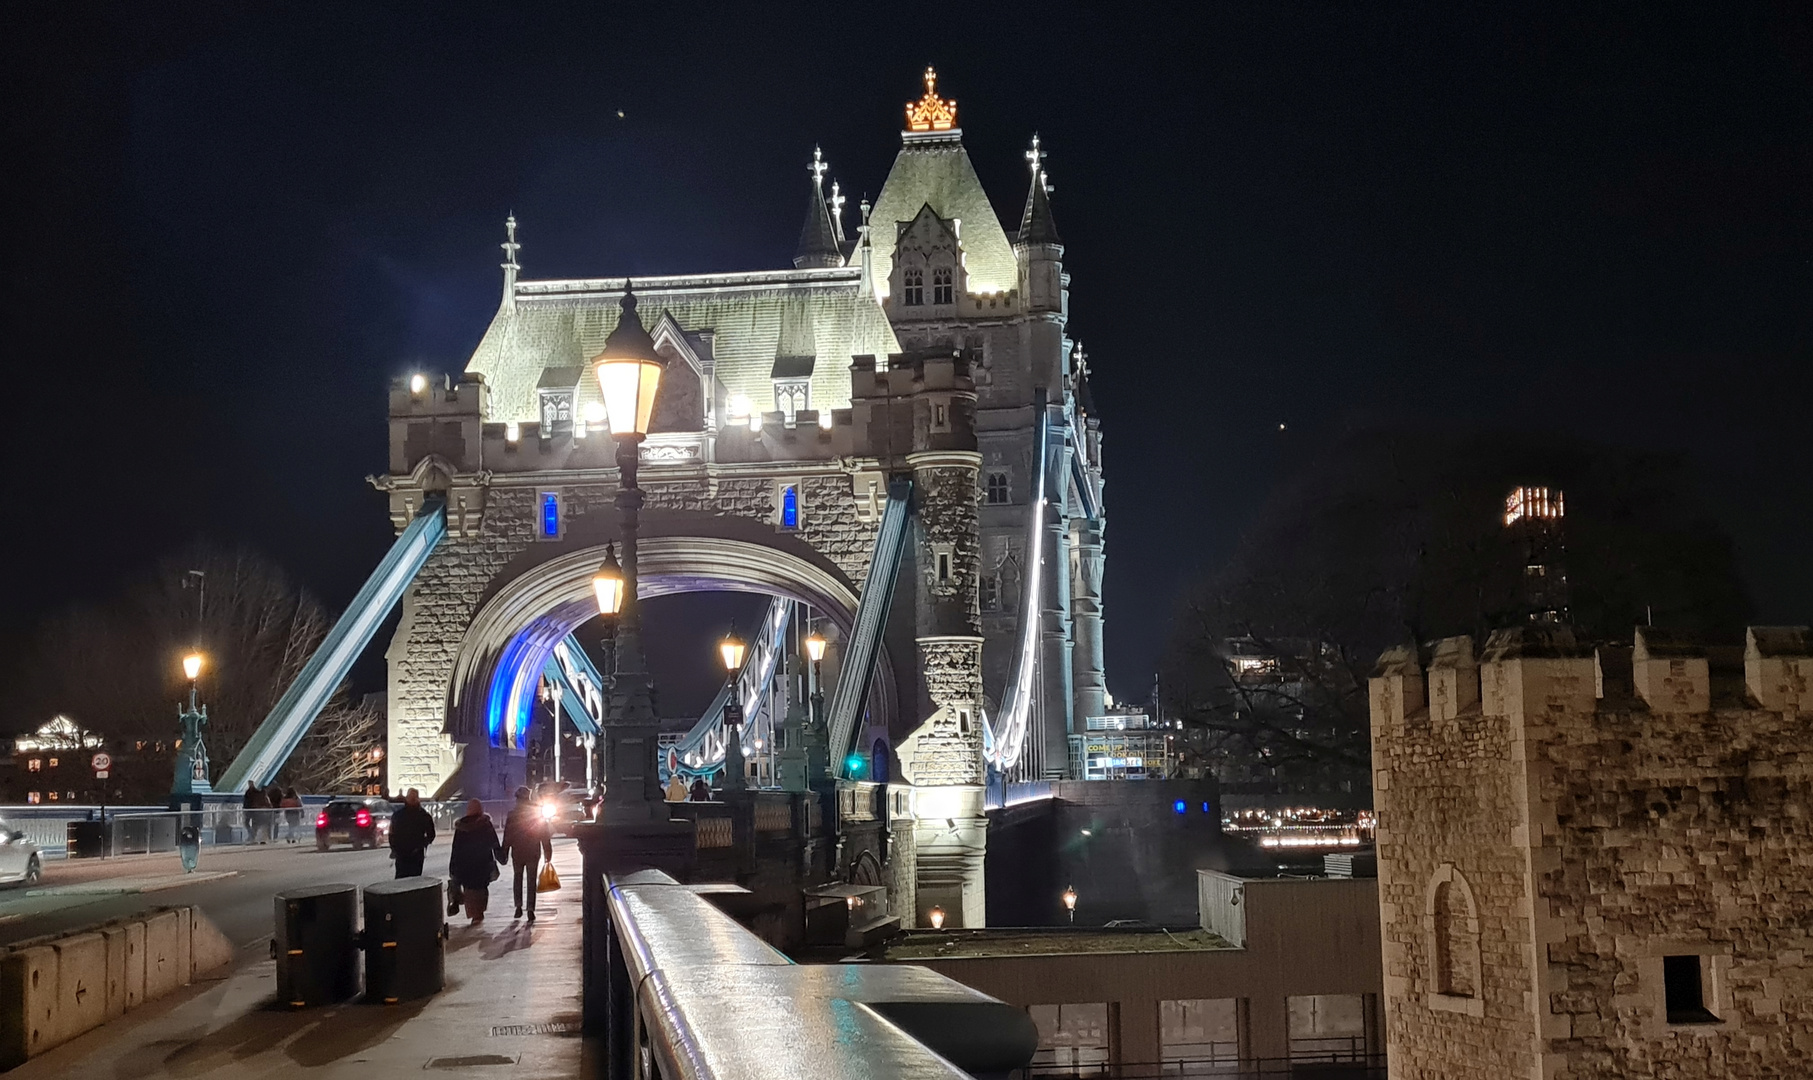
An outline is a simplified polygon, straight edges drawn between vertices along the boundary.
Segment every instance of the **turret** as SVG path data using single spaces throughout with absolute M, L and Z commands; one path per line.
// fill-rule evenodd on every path
M 793 262 L 795 268 L 841 267 L 845 264 L 836 230 L 823 191 L 823 175 L 828 166 L 822 161 L 822 151 L 815 146 L 813 161 L 808 167 L 812 175 L 812 185 L 807 209 Z

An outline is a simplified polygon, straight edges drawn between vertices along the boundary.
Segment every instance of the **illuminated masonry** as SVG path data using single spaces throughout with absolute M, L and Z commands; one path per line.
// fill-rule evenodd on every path
M 1406 648 L 1385 653 L 1371 687 L 1388 1054 L 1392 1077 L 1408 1080 L 1813 1076 L 1813 876 L 1813 639 L 1805 628 L 1750 628 L 1743 647 L 1697 648 L 1640 627 L 1631 647 L 1582 648 L 1564 628 L 1532 626 L 1495 633 L 1477 661 L 1471 638 L 1446 639 L 1422 653 Z
M 1067 733 L 1103 708 L 1100 584 L 1103 563 L 1099 429 L 1089 407 L 1081 350 L 1066 335 L 1068 285 L 1036 140 L 1025 212 L 1014 237 L 1001 226 L 963 148 L 954 102 L 939 98 L 928 70 L 925 97 L 910 106 L 901 149 L 874 205 L 846 240 L 838 185 L 827 198 L 822 154 L 813 155 L 807 213 L 793 269 L 635 279 L 641 314 L 668 365 L 642 462 L 644 594 L 717 586 L 796 595 L 836 622 L 846 621 L 867 568 L 890 478 L 914 480 L 915 517 L 882 670 L 859 748 L 893 747 L 901 779 L 939 795 L 940 813 L 959 824 L 920 845 L 921 866 L 940 844 L 977 875 L 969 922 L 979 922 L 983 717 L 996 715 L 1016 655 L 1037 665 L 1028 711 L 1041 725 L 1008 771 L 1038 776 L 1064 769 Z M 431 494 L 446 497 L 448 533 L 409 592 L 389 654 L 391 771 L 398 786 L 489 788 L 512 781 L 521 759 L 488 719 L 487 683 L 516 638 L 565 632 L 585 616 L 570 587 L 615 535 L 615 469 L 588 363 L 616 324 L 625 279 L 522 281 L 512 220 L 501 307 L 457 382 L 425 386 L 401 379 L 391 390 L 388 492 L 399 529 Z M 1046 554 L 1039 595 L 1022 595 L 1029 540 Z M 1045 469 L 1034 459 L 1044 431 Z

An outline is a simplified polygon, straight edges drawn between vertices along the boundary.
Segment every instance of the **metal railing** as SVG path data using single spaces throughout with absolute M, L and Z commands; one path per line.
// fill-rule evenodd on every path
M 1035 1064 L 1015 1074 L 1017 1080 L 1165 1080 L 1170 1077 L 1185 1080 L 1387 1080 L 1386 1056 L 1361 1052 L 1331 1051 L 1284 1058 L 1245 1059 L 1232 1062 L 1222 1059 L 1175 1059 L 1162 1062 L 1104 1063 L 1076 1066 Z
M 220 808 L 176 812 L 137 807 L 107 808 L 105 819 L 105 854 L 115 856 L 165 853 L 178 851 L 178 836 L 184 824 L 197 827 L 202 848 L 256 845 L 262 843 L 314 843 L 316 818 L 327 798 L 313 797 L 301 808 L 254 809 Z M 67 806 L 52 808 L 0 808 L 0 821 L 20 832 L 49 859 L 67 857 L 68 826 L 72 823 L 101 821 L 100 807 Z M 440 829 L 447 829 L 465 810 L 464 802 L 422 802 Z M 493 815 L 501 824 L 501 809 Z

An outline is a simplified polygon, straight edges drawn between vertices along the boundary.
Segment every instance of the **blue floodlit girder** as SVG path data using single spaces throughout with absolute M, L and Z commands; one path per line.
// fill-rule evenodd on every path
M 446 532 L 444 505 L 440 499 L 429 499 L 391 548 L 299 674 L 215 785 L 216 791 L 241 792 L 250 780 L 262 787 L 271 783 L 382 623 L 400 599 Z
M 589 701 L 601 702 L 605 687 L 602 677 L 574 636 L 568 635 L 544 665 L 544 674 L 561 688 L 560 704 L 581 734 L 597 736 L 599 730 L 598 723 L 585 704 Z M 564 651 L 565 663 L 560 660 Z
M 740 736 L 746 745 L 752 745 L 757 731 L 756 714 L 774 680 L 783 669 L 782 656 L 786 634 L 790 625 L 794 602 L 784 597 L 772 597 L 768 612 L 746 656 L 743 669 L 733 681 L 728 681 L 692 728 L 664 751 L 658 765 L 664 783 L 668 775 L 667 755 L 670 751 L 681 763 L 680 772 L 688 777 L 709 775 L 722 767 L 725 749 L 721 736 L 723 714 L 733 684 L 739 688 L 744 720 Z
M 1033 498 L 1028 508 L 1026 560 L 1022 573 L 1018 639 L 1015 645 L 1001 708 L 985 744 L 985 754 L 993 768 L 1004 772 L 1019 763 L 1029 728 L 1040 637 L 1046 533 L 1045 512 L 1053 497 L 1051 457 L 1062 449 L 1062 438 L 1053 438 L 1052 421 L 1041 392 L 1036 412 L 1040 419 L 1035 428 Z
M 830 758 L 842 767 L 844 778 L 850 775 L 846 758 L 867 701 L 868 692 L 882 648 L 882 640 L 909 525 L 912 481 L 903 477 L 891 481 L 868 573 L 859 601 L 853 630 L 843 655 L 839 678 L 828 707 L 827 720 L 830 736 Z

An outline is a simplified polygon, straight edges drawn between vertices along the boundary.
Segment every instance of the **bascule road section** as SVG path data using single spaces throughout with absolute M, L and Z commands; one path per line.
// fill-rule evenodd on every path
M 1100 596 L 1104 526 L 1099 426 L 1090 409 L 1082 350 L 1067 334 L 1069 284 L 1037 139 L 1019 230 L 1003 228 L 969 161 L 953 102 L 940 97 L 928 71 L 924 98 L 909 104 L 901 148 L 876 201 L 846 235 L 841 196 L 824 191 L 826 164 L 814 154 L 806 215 L 793 268 L 742 273 L 542 281 L 524 277 L 512 218 L 500 307 L 459 377 L 399 379 L 389 394 L 389 470 L 372 482 L 386 494 L 399 536 L 430 513 L 445 529 L 400 596 L 400 624 L 389 646 L 389 769 L 393 787 L 497 797 L 523 782 L 526 736 L 545 671 L 558 668 L 562 696 L 585 700 L 587 682 L 556 656 L 597 612 L 592 580 L 610 550 L 634 550 L 633 596 L 728 589 L 787 599 L 831 642 L 823 663 L 825 711 L 812 717 L 827 744 L 812 781 L 889 780 L 914 806 L 907 911 L 941 905 L 957 925 L 981 925 L 986 777 L 1037 780 L 1065 775 L 1071 735 L 1104 710 Z M 635 481 L 625 483 L 621 418 L 608 415 L 604 360 L 611 341 L 645 341 L 661 370 L 632 448 Z M 671 759 L 684 769 L 722 760 L 726 737 L 710 715 L 680 740 Z M 626 492 L 640 517 L 632 537 L 620 522 Z M 785 666 L 761 660 L 753 670 L 772 680 Z

